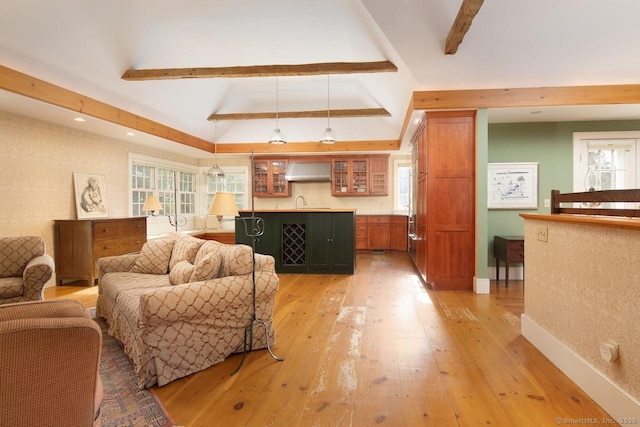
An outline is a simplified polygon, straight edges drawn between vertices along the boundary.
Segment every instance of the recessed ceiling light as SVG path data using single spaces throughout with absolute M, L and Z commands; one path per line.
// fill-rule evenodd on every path
M 134 136 L 136 135 L 132 132 L 130 131 L 125 134 L 128 136 Z
M 86 120 L 84 118 L 80 117 L 77 117 L 73 119 L 74 121 L 81 122 L 85 122 Z

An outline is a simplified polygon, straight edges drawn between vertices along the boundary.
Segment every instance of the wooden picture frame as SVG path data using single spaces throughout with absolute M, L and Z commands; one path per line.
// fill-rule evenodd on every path
M 488 163 L 488 196 L 487 205 L 488 209 L 538 209 L 538 162 L 521 162 L 519 163 Z
M 109 214 L 108 211 L 107 190 L 105 175 L 80 173 L 73 173 L 74 182 L 74 186 L 76 210 L 77 219 L 102 218 L 108 218 Z

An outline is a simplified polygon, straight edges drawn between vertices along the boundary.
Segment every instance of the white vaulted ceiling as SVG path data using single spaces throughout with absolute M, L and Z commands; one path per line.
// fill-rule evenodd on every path
M 214 141 L 214 125 L 206 119 L 212 114 L 275 112 L 276 108 L 276 77 L 184 79 L 127 81 L 120 78 L 127 69 L 211 67 L 390 61 L 398 67 L 397 72 L 330 75 L 330 109 L 384 108 L 391 114 L 387 117 L 331 118 L 331 126 L 348 151 L 348 141 L 382 141 L 403 139 L 403 126 L 413 91 L 524 87 L 639 84 L 640 56 L 636 54 L 640 33 L 636 20 L 640 13 L 640 2 L 629 0 L 606 2 L 594 0 L 485 1 L 455 55 L 444 55 L 445 41 L 462 1 L 442 0 L 269 0 L 193 0 L 185 3 L 172 0 L 115 0 L 105 1 L 67 0 L 3 0 L 0 4 L 0 65 L 67 89 L 207 141 Z M 89 118 L 80 126 L 71 121 L 75 113 L 0 90 L 0 109 L 7 110 L 123 139 L 125 128 Z M 638 109 L 631 104 L 619 109 L 595 107 L 542 109 L 536 115 L 525 109 L 490 110 L 490 121 L 630 119 L 640 117 Z M 279 77 L 278 110 L 283 111 L 327 110 L 327 75 Z M 219 120 L 215 140 L 221 144 L 266 143 L 275 124 L 273 119 Z M 326 118 L 280 119 L 279 124 L 294 151 L 295 143 L 319 141 L 327 124 Z M 155 138 L 150 143 L 197 157 L 210 157 L 210 152 Z M 135 135 L 140 143 L 145 135 Z

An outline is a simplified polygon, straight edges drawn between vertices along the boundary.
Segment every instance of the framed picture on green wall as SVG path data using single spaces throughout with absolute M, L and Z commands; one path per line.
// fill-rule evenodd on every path
M 519 163 L 488 163 L 488 209 L 538 209 L 538 162 L 521 162 Z

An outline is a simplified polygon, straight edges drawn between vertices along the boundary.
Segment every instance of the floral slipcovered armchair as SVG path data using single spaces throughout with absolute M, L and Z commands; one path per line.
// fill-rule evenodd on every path
M 43 300 L 43 287 L 51 277 L 54 271 L 54 262 L 51 256 L 45 253 L 45 243 L 40 237 L 32 236 L 24 236 L 20 237 L 0 237 L 0 304 L 4 304 L 24 301 Z

